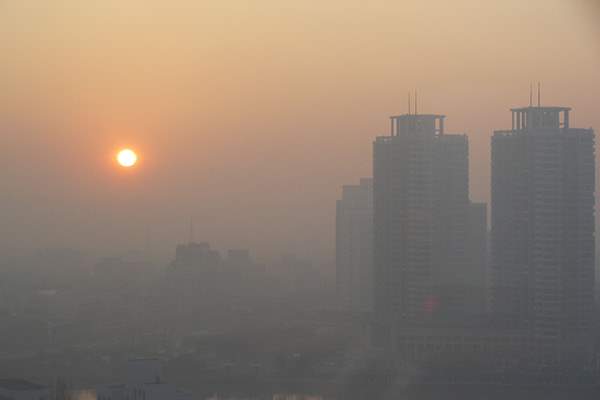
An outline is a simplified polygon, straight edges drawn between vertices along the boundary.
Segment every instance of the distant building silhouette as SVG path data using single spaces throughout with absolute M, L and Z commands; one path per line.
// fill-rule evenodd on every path
M 170 307 L 174 310 L 174 314 L 181 318 L 188 313 L 199 312 L 217 299 L 221 288 L 219 277 L 222 261 L 220 252 L 211 248 L 208 242 L 190 242 L 177 245 L 175 253 L 175 258 L 168 267 L 165 282 L 168 295 L 171 302 Z
M 227 252 L 227 263 L 233 266 L 243 267 L 252 264 L 253 262 L 250 255 L 250 251 L 247 249 L 229 249 Z
M 285 279 L 291 291 L 304 296 L 318 288 L 322 282 L 322 278 L 318 269 L 311 261 L 312 260 L 293 254 L 283 254 L 280 260 L 278 268 L 285 274 Z
M 336 287 L 339 305 L 349 311 L 366 311 L 371 310 L 372 306 L 373 289 L 372 285 L 373 269 L 373 187 L 371 178 L 362 178 L 359 185 L 345 185 L 342 189 L 342 198 L 336 202 Z
M 393 329 L 417 324 L 439 316 L 469 313 L 475 303 L 483 311 L 484 264 L 475 265 L 476 261 L 469 253 L 475 243 L 471 243 L 471 205 L 469 198 L 468 140 L 466 135 L 444 133 L 444 115 L 419 115 L 408 114 L 391 117 L 391 135 L 377 138 L 374 143 L 374 265 L 375 321 L 373 333 L 376 342 L 386 343 Z M 470 287 L 475 281 L 479 287 L 479 296 Z M 473 268 L 478 269 L 478 274 L 471 275 Z
M 265 280 L 266 269 L 264 264 L 258 263 L 254 260 L 248 249 L 230 249 L 226 251 L 226 256 L 222 263 L 220 270 L 220 284 L 222 292 L 235 295 L 258 289 Z
M 96 282 L 105 286 L 115 288 L 127 283 L 132 283 L 140 279 L 148 269 L 148 265 L 142 261 L 132 260 L 121 257 L 104 257 L 95 264 L 93 270 L 93 275 Z
M 94 391 L 96 400 L 189 400 L 193 397 L 191 393 L 185 392 L 170 384 L 165 382 L 162 377 L 162 366 L 160 360 L 154 359 L 132 359 L 127 361 L 127 373 L 124 383 L 103 385 L 97 386 Z
M 39 400 L 50 400 L 52 397 L 50 388 L 46 386 L 30 382 L 23 379 L 0 379 L 0 399 L 21 400 L 28 400 L 32 399 Z
M 192 242 L 185 244 L 179 244 L 176 249 L 175 259 L 171 265 L 173 269 L 183 271 L 201 272 L 202 271 L 215 271 L 221 262 L 221 254 L 216 250 L 211 249 L 209 243 L 204 242 L 200 243 Z
M 594 132 L 590 129 L 576 129 L 569 126 L 570 107 L 530 107 L 512 109 L 512 130 L 495 131 L 492 140 L 492 177 L 491 181 L 492 201 L 491 213 L 492 219 L 492 271 L 493 275 L 492 308 L 496 316 L 523 327 L 529 334 L 535 347 L 543 353 L 552 355 L 559 345 L 563 350 L 587 352 L 591 341 L 594 300 L 594 267 L 595 263 L 594 220 L 595 167 L 594 148 Z

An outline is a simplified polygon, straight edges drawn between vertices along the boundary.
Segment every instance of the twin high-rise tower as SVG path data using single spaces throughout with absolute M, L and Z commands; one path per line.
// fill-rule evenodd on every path
M 591 129 L 570 128 L 570 109 L 562 107 L 526 107 L 512 110 L 512 130 L 496 131 L 492 138 L 492 264 L 493 284 L 491 297 L 493 314 L 526 330 L 536 346 L 542 350 L 560 345 L 569 349 L 590 343 L 594 305 L 595 231 L 594 208 L 595 174 L 594 133 Z
M 496 131 L 492 139 L 491 274 L 487 278 L 487 218 L 485 205 L 471 203 L 469 199 L 468 139 L 466 135 L 445 133 L 443 115 L 408 114 L 391 117 L 390 135 L 377 138 L 373 143 L 372 222 L 372 264 L 352 257 L 345 261 L 338 256 L 338 289 L 349 299 L 354 291 L 344 284 L 344 265 L 354 262 L 353 269 L 371 269 L 374 325 L 372 332 L 376 343 L 389 344 L 404 327 L 424 326 L 433 320 L 461 321 L 462 317 L 483 314 L 488 297 L 491 314 L 500 325 L 520 329 L 532 349 L 543 351 L 586 346 L 590 341 L 594 300 L 594 198 L 595 182 L 594 135 L 592 129 L 573 129 L 569 123 L 569 107 L 532 107 L 512 109 L 513 125 L 510 131 Z M 352 255 L 352 245 L 343 237 L 351 237 L 341 220 L 338 207 L 337 247 Z M 372 211 L 359 211 L 363 217 Z M 361 279 L 359 274 L 355 274 L 352 280 Z
M 469 196 L 468 139 L 464 134 L 449 134 L 444 132 L 444 115 L 407 114 L 391 117 L 391 131 L 389 136 L 379 137 L 375 140 L 373 149 L 374 199 L 374 307 L 376 324 L 373 331 L 378 340 L 386 342 L 395 325 L 416 324 L 438 316 L 456 317 L 468 311 L 483 312 L 483 296 L 485 260 L 485 250 L 473 252 L 472 231 L 476 222 L 483 224 L 479 230 L 485 232 L 485 208 L 483 218 L 473 218 Z M 479 241 L 485 247 L 485 238 Z

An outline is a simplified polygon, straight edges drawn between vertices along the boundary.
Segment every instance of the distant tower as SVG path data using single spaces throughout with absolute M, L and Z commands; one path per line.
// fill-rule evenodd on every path
M 345 185 L 342 189 L 342 198 L 336 202 L 336 286 L 339 305 L 344 309 L 350 311 L 368 311 L 372 308 L 373 244 L 373 187 L 371 178 L 362 178 L 359 185 Z
M 520 325 L 529 332 L 533 344 L 545 354 L 556 355 L 555 349 L 577 348 L 584 353 L 589 350 L 592 328 L 594 297 L 595 231 L 594 216 L 595 170 L 594 133 L 591 129 L 570 129 L 569 120 L 570 107 L 542 107 L 538 106 L 512 109 L 512 130 L 495 131 L 492 140 L 492 205 L 491 209 L 492 221 L 491 243 L 492 247 L 492 309 L 497 317 L 508 320 L 512 325 Z
M 469 262 L 467 251 L 469 235 L 468 152 L 468 140 L 466 135 L 444 133 L 444 115 L 418 114 L 415 106 L 415 114 L 408 114 L 391 117 L 391 136 L 378 137 L 373 144 L 374 204 L 374 262 L 375 322 L 373 333 L 375 342 L 383 344 L 389 341 L 391 332 L 398 326 L 407 326 L 433 317 L 436 313 L 440 294 L 455 292 L 455 288 L 465 286 L 464 268 Z

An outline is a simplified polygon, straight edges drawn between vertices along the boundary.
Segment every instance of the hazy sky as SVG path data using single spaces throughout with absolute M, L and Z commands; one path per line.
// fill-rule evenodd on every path
M 596 26 L 600 13 L 593 0 L 318 1 L 82 0 L 5 0 L 0 3 L 0 216 L 0 249 L 75 246 L 104 253 L 143 248 L 149 237 L 154 254 L 169 255 L 176 243 L 187 239 L 188 221 L 193 215 L 197 240 L 207 240 L 217 247 L 250 247 L 264 259 L 290 250 L 329 262 L 333 257 L 335 202 L 341 186 L 371 174 L 371 142 L 376 135 L 387 134 L 390 115 L 406 112 L 407 91 L 419 89 L 420 111 L 447 114 L 447 130 L 469 134 L 471 159 L 471 197 L 480 202 L 489 200 L 489 137 L 492 130 L 510 127 L 510 107 L 528 104 L 530 81 L 542 81 L 542 104 L 573 106 L 573 126 L 600 128 L 600 29 Z M 141 163 L 134 172 L 117 169 L 112 158 L 116 149 L 126 144 L 140 151 Z

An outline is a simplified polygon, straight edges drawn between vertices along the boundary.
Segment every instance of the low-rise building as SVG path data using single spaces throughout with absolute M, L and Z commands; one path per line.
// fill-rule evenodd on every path
M 110 384 L 98 386 L 95 391 L 96 396 L 96 400 L 191 400 L 193 396 L 189 393 L 179 389 L 173 385 L 163 381 L 161 363 L 159 359 L 133 359 L 128 361 L 126 383 Z
M 0 379 L 0 400 L 50 400 L 50 388 L 46 386 L 30 382 L 23 379 Z

